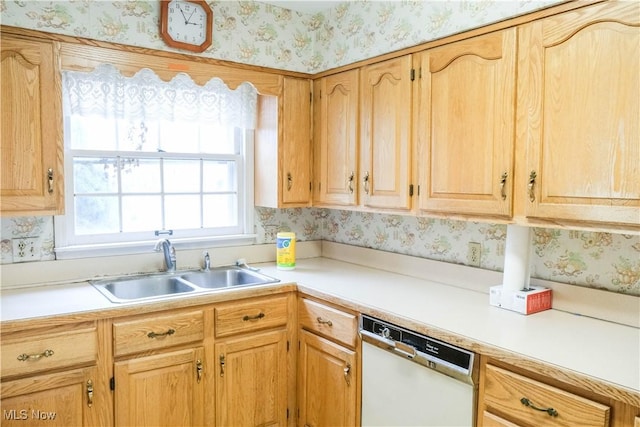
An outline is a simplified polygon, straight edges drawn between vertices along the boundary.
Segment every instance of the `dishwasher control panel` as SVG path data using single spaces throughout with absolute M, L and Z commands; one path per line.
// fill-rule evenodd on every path
M 416 362 L 454 377 L 465 377 L 470 378 L 472 373 L 474 360 L 474 353 L 408 329 L 367 315 L 360 315 L 360 332 L 364 341 L 414 360 Z

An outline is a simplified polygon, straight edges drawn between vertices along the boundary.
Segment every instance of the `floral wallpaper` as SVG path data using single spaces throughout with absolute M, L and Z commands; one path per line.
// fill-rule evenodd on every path
M 429 218 L 316 208 L 278 209 L 256 207 L 255 212 L 255 230 L 258 236 L 256 244 L 275 243 L 278 231 L 293 231 L 300 241 L 325 240 L 458 264 L 468 265 L 467 250 L 469 241 L 481 243 L 481 268 L 496 271 L 503 271 L 506 236 L 506 225 Z M 534 228 L 531 246 L 531 275 L 536 278 L 640 296 L 640 235 L 634 235 L 554 229 Z M 1 248 L 0 264 L 12 263 L 12 238 L 31 237 L 36 238 L 37 260 L 54 260 L 53 217 L 1 218 L 0 224 Z
M 233 1 L 207 0 L 214 13 L 213 44 L 201 56 L 255 65 L 311 73 L 322 71 L 526 13 L 556 3 L 561 0 L 461 0 L 345 1 L 324 12 L 308 15 L 256 1 Z M 52 1 L 0 0 L 1 24 L 156 49 L 167 49 L 159 36 L 159 0 L 129 0 L 107 1 L 86 0 Z

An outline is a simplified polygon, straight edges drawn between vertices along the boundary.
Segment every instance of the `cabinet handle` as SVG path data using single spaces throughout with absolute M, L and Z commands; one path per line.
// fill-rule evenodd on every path
M 47 174 L 48 184 L 48 191 L 50 194 L 54 192 L 54 172 L 52 168 L 48 168 Z
M 343 370 L 344 372 L 344 377 L 346 382 L 349 387 L 350 384 L 350 379 L 351 365 L 348 363 L 347 363 Z
M 291 190 L 293 181 L 291 173 L 287 173 L 287 190 L 289 191 Z
M 169 329 L 165 332 L 158 333 L 154 332 L 151 332 L 147 334 L 148 337 L 152 339 L 155 338 L 173 335 L 176 331 L 173 329 Z
M 49 357 L 53 355 L 54 355 L 54 351 L 49 349 L 48 349 L 43 352 L 38 354 L 28 354 L 24 353 L 18 356 L 16 360 L 23 361 L 34 360 L 38 360 L 42 358 L 43 357 Z
M 225 358 L 224 354 L 221 354 L 219 358 L 220 366 L 220 377 L 222 377 L 224 376 Z
M 246 315 L 243 317 L 243 321 L 248 321 L 257 320 L 261 319 L 265 317 L 265 315 L 262 311 L 258 314 L 253 316 Z
M 501 196 L 502 200 L 505 200 L 507 196 L 506 195 L 505 185 L 507 180 L 508 175 L 507 172 L 504 172 L 501 177 L 500 184 L 500 188 Z
M 93 401 L 93 384 L 92 380 L 88 380 L 86 384 L 87 399 L 87 403 L 88 407 L 92 407 Z
M 317 322 L 320 324 L 326 324 L 328 326 L 332 326 L 332 321 L 330 320 L 326 320 L 321 317 L 317 317 Z
M 370 172 L 366 171 L 363 180 L 363 184 L 364 190 L 366 194 L 369 194 L 369 173 Z
M 555 417 L 557 417 L 558 413 L 555 409 L 551 407 L 547 408 L 540 408 L 533 404 L 530 400 L 525 397 L 521 397 L 520 401 L 523 405 L 531 408 L 535 410 L 548 413 L 548 415 Z
M 197 383 L 200 383 L 202 378 L 203 372 L 203 366 L 202 361 L 198 359 L 196 362 L 196 369 L 197 379 Z
M 535 182 L 537 175 L 535 171 L 531 171 L 528 183 L 528 191 L 530 203 L 535 201 L 535 194 L 534 192 Z
M 354 172 L 352 171 L 349 176 L 348 181 L 348 189 L 351 194 L 353 194 L 354 190 L 353 186 L 354 176 Z

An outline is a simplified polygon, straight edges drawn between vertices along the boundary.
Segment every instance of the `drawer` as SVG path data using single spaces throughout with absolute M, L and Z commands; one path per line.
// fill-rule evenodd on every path
M 583 427 L 594 426 L 602 427 L 609 425 L 610 407 L 568 392 L 492 365 L 488 364 L 485 371 L 484 397 L 487 410 L 509 418 L 517 423 L 529 425 L 564 426 L 568 427 L 579 426 Z M 553 410 L 555 415 L 534 408 Z
M 84 324 L 77 329 L 54 333 L 40 333 L 16 339 L 3 337 L 1 347 L 2 377 L 20 376 L 62 368 L 85 365 L 95 364 L 97 357 L 98 340 L 95 326 Z
M 335 340 L 353 348 L 356 344 L 357 330 L 357 316 L 308 299 L 301 298 L 298 307 L 299 324 L 303 328 Z
M 115 357 L 134 353 L 164 348 L 192 342 L 202 341 L 204 337 L 204 315 L 202 310 L 164 314 L 118 320 L 113 323 L 114 345 L 114 353 Z
M 504 419 L 488 412 L 484 410 L 482 418 L 482 427 L 519 427 L 519 426 Z
M 237 301 L 221 304 L 215 307 L 215 329 L 217 337 L 221 337 L 258 330 L 282 326 L 287 324 L 288 316 L 288 299 L 287 295 L 280 296 Z

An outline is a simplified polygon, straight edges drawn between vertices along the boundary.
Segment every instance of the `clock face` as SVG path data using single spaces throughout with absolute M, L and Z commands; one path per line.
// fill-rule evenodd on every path
M 212 11 L 206 2 L 202 0 L 172 0 L 162 2 L 161 15 L 161 36 L 169 46 L 189 50 L 196 52 L 201 52 L 211 45 Z
M 174 40 L 196 45 L 202 44 L 206 39 L 206 13 L 201 5 L 182 1 L 172 1 L 169 5 L 168 28 L 168 33 Z

